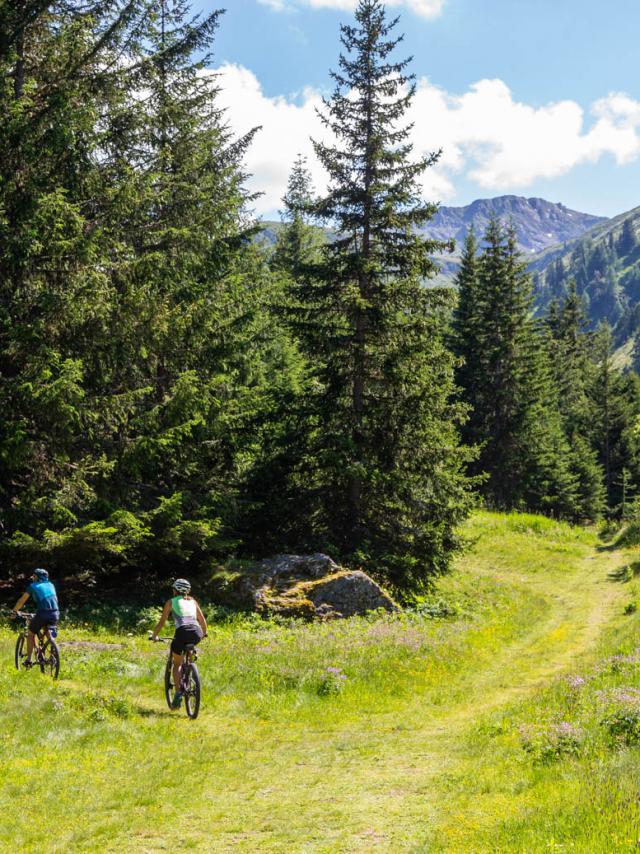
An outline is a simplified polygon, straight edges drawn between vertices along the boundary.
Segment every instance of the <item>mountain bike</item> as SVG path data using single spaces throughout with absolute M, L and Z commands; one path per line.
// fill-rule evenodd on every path
M 201 682 L 196 662 L 198 655 L 195 645 L 189 643 L 185 648 L 181 672 L 181 679 L 179 690 L 184 697 L 186 713 L 190 719 L 196 719 L 199 713 L 201 700 Z M 173 663 L 170 649 L 165 669 L 164 682 L 166 702 L 169 708 L 174 709 L 172 704 L 174 687 L 172 680 L 173 676 L 172 669 Z M 157 641 L 171 644 L 172 638 L 158 637 Z M 153 640 L 150 632 L 148 640 Z
M 60 667 L 60 652 L 56 642 L 57 632 L 57 626 L 44 626 L 35 636 L 35 642 L 32 661 L 30 665 L 25 664 L 28 639 L 28 625 L 35 615 L 30 613 L 20 611 L 15 614 L 20 623 L 21 627 L 16 643 L 15 652 L 15 665 L 18 670 L 25 670 L 31 667 L 39 666 L 42 673 L 51 675 L 52 679 L 57 679 Z

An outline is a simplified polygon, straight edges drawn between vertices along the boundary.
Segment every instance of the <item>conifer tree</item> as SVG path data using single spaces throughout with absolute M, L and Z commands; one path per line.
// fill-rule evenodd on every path
M 633 251 L 637 244 L 637 238 L 631 218 L 627 217 L 624 221 L 622 230 L 618 239 L 616 247 L 619 255 L 623 256 L 627 255 Z
M 455 374 L 456 384 L 461 391 L 463 399 L 472 412 L 481 412 L 486 406 L 484 380 L 487 368 L 486 358 L 487 350 L 483 332 L 483 325 L 486 313 L 479 281 L 479 260 L 477 256 L 478 246 L 474 229 L 471 227 L 466 236 L 459 269 L 455 281 L 458 297 L 452 320 L 451 348 L 460 361 Z M 462 437 L 468 445 L 472 446 L 485 439 L 477 419 L 470 417 L 462 427 Z
M 36 533 L 73 524 L 94 498 L 92 482 L 104 475 L 103 455 L 90 441 L 91 427 L 101 415 L 103 397 L 90 388 L 87 362 L 92 349 L 109 335 L 111 283 L 107 272 L 117 263 L 119 248 L 110 217 L 111 201 L 119 190 L 104 170 L 102 156 L 111 143 L 110 132 L 101 126 L 101 115 L 124 95 L 125 81 L 114 71 L 144 10 L 142 2 L 62 2 L 51 4 L 27 0 L 0 6 L 0 148 L 0 368 L 0 527 L 9 535 L 18 529 Z
M 222 519 L 228 530 L 236 524 L 241 455 L 245 471 L 251 458 L 242 449 L 256 447 L 248 427 L 264 404 L 270 373 L 279 362 L 286 375 L 288 351 L 270 317 L 270 276 L 258 249 L 249 244 L 254 230 L 247 209 L 250 197 L 244 188 L 243 156 L 255 132 L 233 139 L 219 103 L 217 79 L 206 69 L 221 12 L 193 17 L 187 0 L 162 0 L 148 17 L 140 50 L 140 67 L 146 95 L 136 142 L 144 155 L 138 169 L 140 189 L 127 223 L 126 239 L 135 249 L 127 270 L 121 273 L 119 305 L 129 336 L 115 341 L 118 382 L 137 391 L 122 426 L 108 501 L 134 511 L 176 498 L 186 519 Z
M 15 557 L 26 542 L 32 556 L 41 549 L 63 554 L 67 570 L 77 561 L 96 572 L 100 566 L 147 566 L 175 573 L 178 563 L 214 553 L 236 535 L 237 493 L 260 448 L 252 426 L 272 413 L 271 387 L 285 389 L 298 370 L 299 356 L 269 312 L 273 280 L 258 250 L 251 246 L 242 156 L 251 136 L 233 140 L 218 105 L 216 81 L 203 66 L 220 13 L 192 19 L 185 2 L 153 4 L 135 0 L 106 4 L 69 1 L 55 4 L 24 3 L 25 27 L 12 22 L 12 40 L 0 42 L 0 136 L 5 156 L 0 168 L 0 523 Z
M 286 272 L 293 281 L 299 283 L 309 275 L 311 265 L 319 260 L 319 250 L 324 241 L 318 228 L 312 224 L 310 213 L 313 207 L 314 190 L 306 159 L 302 155 L 298 155 L 292 169 L 283 199 L 284 209 L 281 213 L 282 227 L 278 235 L 273 255 L 271 259 L 271 265 L 274 269 Z
M 547 316 L 547 325 L 550 329 L 552 361 L 560 411 L 569 446 L 569 462 L 571 470 L 577 479 L 576 519 L 581 520 L 594 520 L 601 516 L 606 506 L 606 497 L 604 487 L 604 473 L 598 461 L 595 449 L 591 447 L 592 425 L 592 404 L 589 394 L 596 370 L 593 355 L 592 335 L 587 332 L 588 321 L 573 279 L 562 305 L 558 306 L 554 317 Z
M 567 443 L 563 433 L 545 336 L 537 328 L 532 316 L 531 279 L 518 255 L 515 231 L 494 219 L 489 224 L 484 240 L 485 248 L 477 264 L 473 321 L 469 322 L 459 309 L 454 316 L 457 354 L 474 360 L 473 373 L 462 387 L 463 400 L 472 406 L 466 433 L 480 446 L 480 457 L 471 470 L 488 475 L 483 490 L 490 504 L 505 508 L 522 507 L 571 516 L 575 510 L 576 482 L 569 468 Z
M 622 500 L 623 468 L 632 471 L 630 487 L 635 488 L 640 482 L 637 469 L 634 463 L 635 449 L 634 429 L 637 413 L 640 409 L 637 384 L 634 376 L 623 377 L 613 363 L 613 342 L 611 328 L 605 323 L 597 330 L 594 350 L 597 364 L 589 391 L 592 404 L 592 417 L 591 438 L 604 472 L 606 496 L 610 511 L 615 512 Z
M 461 413 L 451 403 L 453 362 L 442 341 L 447 295 L 424 289 L 422 282 L 436 271 L 430 255 L 442 245 L 422 238 L 415 229 L 431 217 L 437 208 L 420 200 L 417 179 L 426 168 L 436 162 L 438 154 L 412 161 L 407 128 L 401 122 L 415 92 L 413 77 L 407 73 L 408 60 L 394 61 L 391 56 L 400 39 L 392 36 L 397 20 L 387 21 L 383 4 L 375 0 L 361 0 L 355 12 L 356 24 L 341 27 L 342 54 L 333 77 L 337 88 L 325 103 L 322 120 L 338 140 L 335 145 L 314 142 L 316 153 L 331 178 L 328 194 L 317 203 L 316 212 L 337 230 L 337 240 L 325 248 L 313 299 L 318 307 L 313 340 L 318 341 L 314 432 L 311 438 L 304 498 L 313 504 L 314 537 L 353 561 L 366 560 L 398 587 L 425 584 L 430 574 L 445 570 L 456 544 L 455 527 L 469 505 L 468 485 L 461 471 L 464 456 L 458 446 L 455 424 Z

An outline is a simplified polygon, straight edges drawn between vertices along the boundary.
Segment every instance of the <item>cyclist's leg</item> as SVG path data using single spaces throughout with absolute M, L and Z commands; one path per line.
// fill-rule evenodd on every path
M 28 627 L 27 646 L 27 662 L 31 662 L 36 640 L 36 634 L 39 634 L 43 626 L 43 622 L 37 614 L 31 620 Z
M 27 638 L 27 662 L 31 661 L 35 645 L 35 634 L 29 630 Z
M 182 670 L 182 666 L 184 659 L 184 655 L 172 652 L 173 674 L 173 679 L 175 691 L 180 691 Z

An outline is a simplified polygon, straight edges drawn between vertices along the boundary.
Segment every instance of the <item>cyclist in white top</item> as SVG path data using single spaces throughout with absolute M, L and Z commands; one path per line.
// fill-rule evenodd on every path
M 185 647 L 190 644 L 197 645 L 203 637 L 207 635 L 207 623 L 198 603 L 190 594 L 191 586 L 189 581 L 185 579 L 176 579 L 173 583 L 173 597 L 166 602 L 160 619 L 152 634 L 151 640 L 156 641 L 166 621 L 173 615 L 176 630 L 171 645 L 173 664 L 173 682 L 176 687 L 176 691 L 172 703 L 173 708 L 179 708 L 182 701 L 182 694 L 179 689 L 181 682 L 181 674 L 184 657 Z

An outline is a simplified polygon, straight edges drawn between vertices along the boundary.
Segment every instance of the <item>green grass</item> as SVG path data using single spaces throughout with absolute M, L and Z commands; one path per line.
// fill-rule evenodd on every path
M 637 850 L 640 748 L 614 735 L 602 721 L 630 711 L 620 697 L 640 683 L 633 655 L 640 614 L 624 614 L 626 604 L 639 598 L 632 550 L 600 549 L 595 533 L 534 516 L 478 513 L 465 531 L 474 545 L 421 612 L 310 625 L 221 617 L 200 649 L 204 707 L 197 722 L 166 709 L 161 689 L 165 650 L 144 640 L 155 613 L 129 614 L 116 631 L 106 611 L 61 630 L 63 664 L 58 684 L 35 672 L 17 673 L 12 666 L 13 633 L 0 628 L 0 759 L 2 766 L 0 837 L 2 850 L 83 852 L 90 851 L 441 852 L 574 850 L 588 852 Z M 579 735 L 570 751 L 556 741 L 560 725 Z M 429 612 L 456 614 L 443 619 L 429 619 Z

